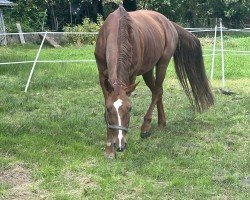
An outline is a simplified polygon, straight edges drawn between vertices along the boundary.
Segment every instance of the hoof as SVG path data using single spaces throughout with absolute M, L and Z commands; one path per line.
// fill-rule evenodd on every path
M 141 135 L 140 135 L 142 139 L 144 139 L 148 138 L 151 134 L 150 132 L 141 132 Z
M 116 155 L 115 150 L 114 152 L 114 147 L 112 146 L 106 146 L 104 154 L 105 158 L 110 159 L 115 159 Z
M 106 153 L 105 151 L 104 155 L 106 159 L 115 159 L 116 155 L 115 153 Z
M 158 124 L 158 129 L 160 130 L 164 130 L 166 128 L 166 124 Z

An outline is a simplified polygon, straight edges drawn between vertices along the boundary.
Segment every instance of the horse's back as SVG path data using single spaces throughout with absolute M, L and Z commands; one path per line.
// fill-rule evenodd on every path
M 175 28 L 170 20 L 169 20 L 163 15 L 154 11 L 142 10 L 138 10 L 140 11 L 128 12 L 128 13 L 132 20 L 133 39 L 132 43 L 133 47 L 133 62 L 136 69 L 140 68 L 138 71 L 138 75 L 144 73 L 154 66 L 163 56 L 166 56 L 166 51 L 168 57 L 172 57 L 174 53 L 176 46 L 178 42 L 178 35 Z M 111 13 L 105 21 L 99 33 L 96 45 L 95 53 L 97 62 L 110 63 L 108 58 L 118 57 L 117 53 L 119 52 L 117 45 L 116 40 L 119 40 L 118 30 L 119 28 L 119 21 L 123 17 L 119 17 L 119 9 L 118 9 L 112 13 Z
M 161 43 L 164 41 L 166 42 L 168 36 L 171 36 L 171 39 L 177 39 L 176 35 L 178 35 L 174 26 L 170 20 L 168 19 L 163 15 L 159 13 L 154 11 L 144 10 L 140 10 L 138 11 L 128 13 L 130 14 L 130 15 L 133 19 L 138 29 L 140 29 L 142 35 L 144 32 L 144 37 L 148 37 L 151 41 L 156 39 L 157 43 Z
M 162 56 L 172 57 L 178 42 L 178 34 L 174 26 L 170 20 L 169 20 L 163 15 L 154 11 L 142 10 L 138 11 L 132 12 L 129 13 L 133 20 L 138 34 L 138 40 L 140 40 L 142 51 L 142 63 L 141 70 L 140 74 L 146 72 L 143 70 L 147 70 L 155 65 L 159 60 Z

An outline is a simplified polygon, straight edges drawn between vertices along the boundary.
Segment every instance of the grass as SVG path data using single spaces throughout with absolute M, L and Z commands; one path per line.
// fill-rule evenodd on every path
M 123 153 L 117 154 L 117 159 L 112 161 L 104 159 L 103 150 L 106 137 L 103 115 L 103 97 L 99 86 L 97 70 L 94 63 L 76 64 L 58 64 L 38 63 L 27 95 L 23 91 L 32 64 L 5 66 L 0 66 L 0 199 L 101 199 L 249 199 L 249 181 L 250 177 L 249 150 L 249 137 L 250 81 L 249 56 L 236 56 L 226 53 L 226 86 L 236 93 L 230 96 L 221 95 L 217 89 L 221 87 L 220 78 L 220 56 L 216 58 L 215 79 L 212 83 L 216 99 L 216 105 L 202 114 L 194 114 L 191 110 L 188 101 L 175 78 L 173 66 L 169 66 L 167 77 L 164 86 L 164 104 L 168 120 L 168 124 L 165 130 L 157 130 L 157 121 L 153 121 L 153 134 L 148 140 L 141 140 L 139 136 L 140 126 L 150 100 L 150 93 L 140 77 L 141 82 L 131 100 L 133 104 L 131 127 L 128 136 L 128 149 Z M 91 45 L 85 48 L 67 47 L 58 50 L 45 46 L 40 59 L 74 59 L 93 58 Z M 25 60 L 33 60 L 39 46 L 33 45 L 26 46 L 16 46 L 0 47 L 1 62 Z M 225 40 L 226 49 L 246 50 L 250 44 L 249 37 L 240 37 L 234 38 L 227 36 Z M 204 49 L 211 49 L 211 38 L 201 38 Z M 211 57 L 205 57 L 208 74 Z

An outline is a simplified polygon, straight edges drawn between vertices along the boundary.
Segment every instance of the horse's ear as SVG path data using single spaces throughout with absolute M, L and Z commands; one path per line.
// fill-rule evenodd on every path
M 131 94 L 135 89 L 139 83 L 139 82 L 136 83 L 131 85 L 126 88 L 126 92 L 128 96 L 129 95 L 130 97 Z
M 111 93 L 114 89 L 111 85 L 109 81 L 107 80 L 109 79 L 105 79 L 104 84 L 104 86 L 109 93 Z

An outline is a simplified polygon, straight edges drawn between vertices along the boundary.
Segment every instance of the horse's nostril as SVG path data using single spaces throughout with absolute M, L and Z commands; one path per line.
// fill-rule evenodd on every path
M 123 152 L 125 149 L 127 145 L 125 142 L 124 146 L 120 147 L 115 144 L 114 145 L 116 149 L 117 152 Z
M 124 150 L 124 148 L 117 148 L 117 152 L 123 152 Z

